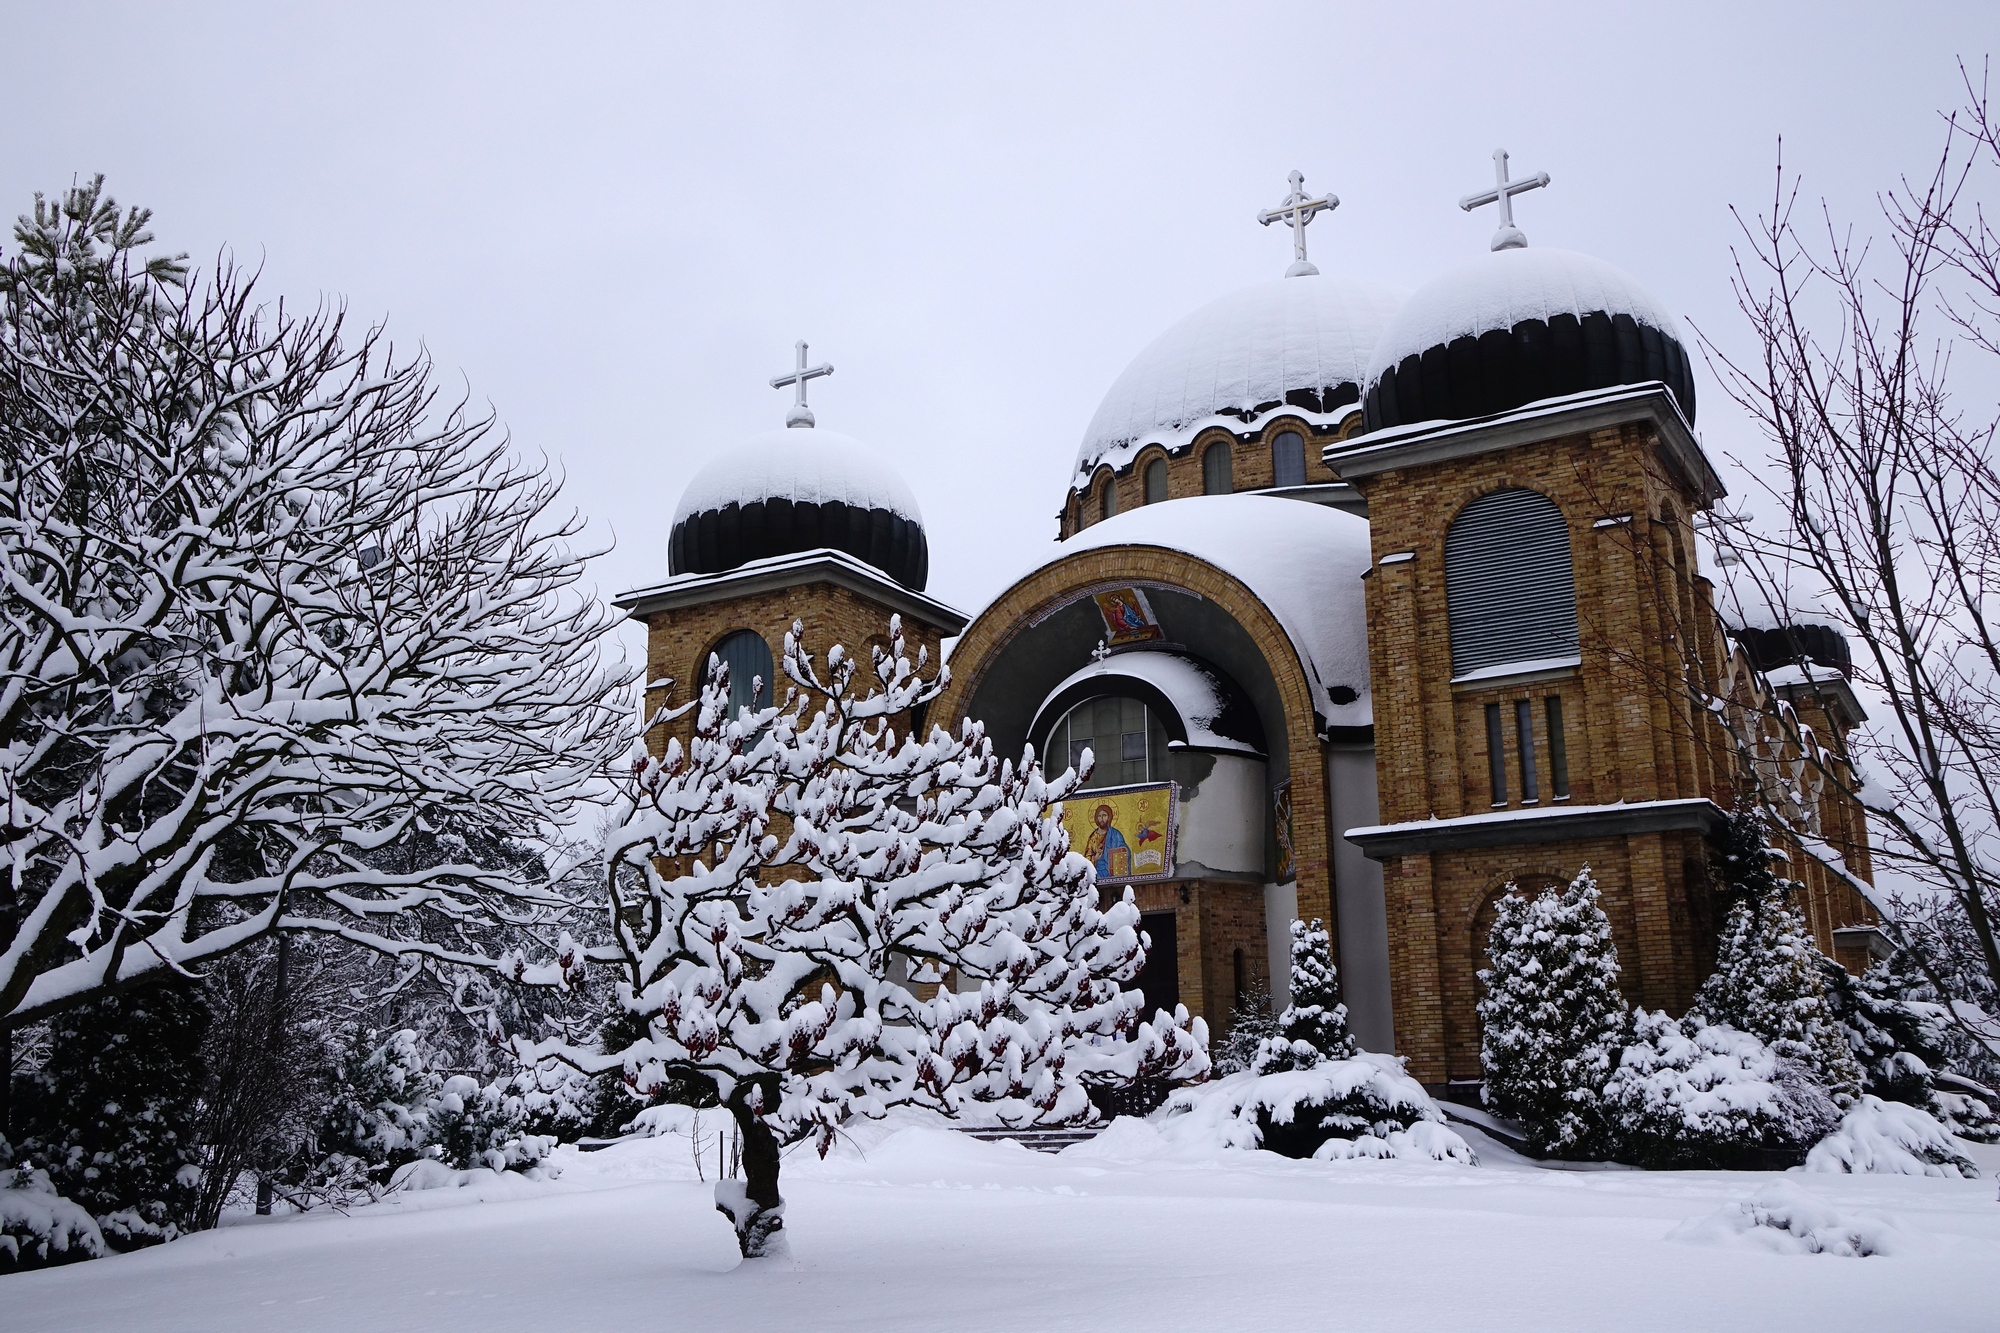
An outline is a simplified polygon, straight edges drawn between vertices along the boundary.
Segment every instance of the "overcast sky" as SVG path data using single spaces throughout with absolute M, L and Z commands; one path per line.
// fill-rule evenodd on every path
M 820 424 L 859 436 L 899 464 L 923 507 L 932 546 L 932 593 L 973 611 L 1047 547 L 1078 441 L 1099 399 L 1131 356 L 1176 319 L 1227 290 L 1283 272 L 1289 242 L 1251 217 L 1281 200 L 1292 168 L 1343 202 L 1308 233 L 1322 271 L 1366 275 L 1407 290 L 1485 247 L 1494 221 L 1454 202 L 1490 182 L 1494 146 L 1555 182 L 1517 205 L 1529 239 L 1607 258 L 1725 343 L 1741 336 L 1729 291 L 1730 205 L 1766 205 L 1777 139 L 1810 190 L 1853 212 L 1900 171 L 1922 171 L 1939 138 L 1935 110 L 1958 102 L 1957 55 L 1978 63 L 2000 29 L 1992 3 L 1572 5 L 1088 5 L 960 7 L 497 5 L 2 5 L 0 205 L 9 217 L 75 178 L 102 171 L 119 201 L 152 207 L 160 240 L 206 264 L 222 246 L 263 265 L 272 294 L 331 297 L 429 347 L 443 371 L 495 406 L 519 446 L 560 460 L 571 500 L 607 544 L 595 581 L 606 594 L 663 577 L 670 513 L 685 481 L 713 453 L 782 421 L 786 397 L 768 387 L 802 336 L 839 371 L 812 389 Z M 1755 447 L 1704 371 L 1699 425 L 1712 455 Z

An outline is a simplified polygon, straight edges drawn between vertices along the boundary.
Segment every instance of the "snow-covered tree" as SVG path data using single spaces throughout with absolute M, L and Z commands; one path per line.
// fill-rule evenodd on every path
M 900 624 L 890 621 L 892 649 L 872 653 L 873 690 L 860 693 L 856 662 L 837 644 L 818 668 L 796 624 L 784 643 L 785 704 L 728 716 L 727 670 L 714 658 L 697 710 L 692 739 L 635 764 L 606 837 L 609 922 L 616 943 L 591 955 L 616 967 L 622 1008 L 647 1021 L 648 1034 L 612 1055 L 562 1040 L 522 1049 L 527 1059 L 560 1058 L 590 1073 L 619 1066 L 642 1095 L 674 1076 L 708 1082 L 739 1128 L 745 1179 L 718 1185 L 717 1206 L 732 1218 L 745 1257 L 783 1251 L 779 1141 L 810 1135 L 824 1153 L 843 1119 L 907 1104 L 1013 1124 L 1075 1122 L 1093 1116 L 1086 1085 L 1204 1075 L 1206 1029 L 1182 1010 L 1141 1023 L 1139 992 L 1120 987 L 1144 961 L 1131 894 L 1101 910 L 1091 866 L 1070 850 L 1055 807 L 1083 780 L 1074 772 L 1048 779 L 1029 751 L 1018 766 L 996 759 L 980 725 L 968 719 L 959 735 L 898 736 L 887 721 L 936 696 L 948 675 L 925 679 L 903 653 Z M 915 976 L 949 974 L 959 983 L 925 999 Z
M 1258 1074 L 1309 1069 L 1325 1061 L 1350 1059 L 1358 1049 L 1349 1031 L 1345 1006 L 1340 999 L 1337 972 L 1331 959 L 1330 934 L 1316 917 L 1310 924 L 1294 919 L 1291 924 L 1289 1004 L 1277 1021 L 1277 1031 L 1260 1045 L 1253 1067 Z
M 518 958 L 487 952 L 461 928 L 502 916 L 520 923 L 557 908 L 530 869 L 447 860 L 388 869 L 382 853 L 421 829 L 468 822 L 530 834 L 569 819 L 575 799 L 623 746 L 622 674 L 603 667 L 598 649 L 612 614 L 577 591 L 576 521 L 550 518 L 558 486 L 544 466 L 517 461 L 490 421 L 443 400 L 423 355 L 398 357 L 379 327 L 354 334 L 337 311 L 261 305 L 253 278 L 227 265 L 196 283 L 176 260 L 144 257 L 146 213 L 122 212 L 95 182 L 34 205 L 0 274 L 0 753 L 0 1026 L 28 1022 L 112 990 L 195 967 L 276 928 L 321 932 L 398 953 L 555 981 Z
M 1500 1113 L 1518 1121 L 1537 1151 L 1567 1157 L 1598 1149 L 1599 1095 L 1615 1063 L 1627 1020 L 1625 1003 L 1617 987 L 1619 964 L 1597 887 L 1587 866 L 1564 888 L 1528 897 L 1511 891 L 1501 896 L 1488 943 L 1489 968 L 1478 973 L 1487 993 L 1477 1006 L 1483 1031 L 1481 1051 L 1485 1100 Z
M 1642 1009 L 1633 1011 L 1633 1031 L 1600 1095 L 1600 1113 L 1618 1159 L 1661 1168 L 1755 1168 L 1802 1160 L 1807 1150 L 1839 1125 L 1842 1113 L 1807 1067 L 1779 1055 L 1753 1035 L 1728 1026 L 1705 1023 L 1697 1013 L 1682 1021 Z
M 1860 1093 L 1861 1076 L 1827 990 L 1819 952 L 1802 917 L 1789 900 L 1795 885 L 1777 875 L 1772 867 L 1784 853 L 1769 845 L 1761 813 L 1747 802 L 1733 812 L 1724 834 L 1723 874 L 1733 898 L 1720 933 L 1715 971 L 1697 992 L 1691 1010 L 1707 1022 L 1726 1025 L 1756 1036 L 1780 1057 L 1803 1064 L 1844 1106 Z
M 66 1010 L 51 1023 L 49 1059 L 32 1078 L 17 1117 L 25 1131 L 14 1147 L 17 1165 L 43 1171 L 56 1192 L 93 1215 L 107 1243 L 122 1251 L 174 1238 L 195 1225 L 202 1158 L 199 1142 L 200 1100 L 205 1074 L 200 1057 L 209 1017 L 198 986 L 174 980 Z
M 1224 1076 L 1252 1069 L 1264 1041 L 1277 1033 L 1277 1018 L 1268 989 L 1260 982 L 1252 985 L 1232 1007 L 1231 1023 L 1227 1036 L 1210 1050 L 1214 1072 Z

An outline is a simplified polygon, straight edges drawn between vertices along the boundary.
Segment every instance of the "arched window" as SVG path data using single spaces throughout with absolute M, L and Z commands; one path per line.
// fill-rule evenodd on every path
M 1167 463 L 1164 458 L 1156 458 L 1148 463 L 1144 471 L 1144 504 L 1152 504 L 1164 501 L 1168 498 L 1168 472 Z
M 1303 437 L 1297 432 L 1288 430 L 1279 433 L 1272 441 L 1273 485 L 1279 487 L 1304 485 L 1306 480 Z
M 1225 439 L 1210 445 L 1202 455 L 1204 495 L 1230 494 L 1233 490 L 1233 478 L 1230 443 Z
M 701 674 L 703 686 L 708 682 L 710 657 L 720 659 L 729 669 L 729 717 L 735 718 L 743 707 L 761 708 L 770 706 L 774 697 L 775 686 L 772 654 L 764 638 L 753 631 L 739 630 L 724 637 L 702 661 Z
M 1095 768 L 1084 790 L 1163 780 L 1167 777 L 1167 736 L 1163 724 L 1143 702 L 1127 697 L 1105 696 L 1083 701 L 1070 709 L 1050 730 L 1044 753 L 1051 770 L 1075 766 L 1086 747 L 1095 754 Z
M 1520 487 L 1487 494 L 1469 503 L 1452 522 L 1446 534 L 1445 557 L 1449 623 L 1454 677 L 1494 667 L 1576 659 L 1580 647 L 1569 529 L 1560 509 L 1544 495 Z
M 1115 475 L 1108 471 L 1104 474 L 1100 499 L 1100 522 L 1117 514 L 1117 503 Z

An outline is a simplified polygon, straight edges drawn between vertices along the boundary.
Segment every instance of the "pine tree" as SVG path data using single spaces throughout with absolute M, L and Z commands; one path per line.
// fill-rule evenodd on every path
M 1502 897 L 1488 944 L 1490 968 L 1478 974 L 1487 992 L 1477 1007 L 1483 1026 L 1481 1055 L 1487 1104 L 1520 1123 L 1535 1150 L 1559 1156 L 1586 1154 L 1599 1149 L 1599 1096 L 1614 1064 L 1627 1021 L 1625 1003 L 1616 985 L 1620 967 L 1594 880 L 1586 866 L 1563 891 L 1545 891 L 1531 899 L 1510 891 Z
M 1798 1061 L 1844 1106 L 1861 1093 L 1861 1074 L 1827 991 L 1819 952 L 1804 921 L 1789 899 L 1797 885 L 1779 876 L 1773 867 L 1785 854 L 1770 845 L 1762 815 L 1746 801 L 1732 813 L 1723 838 L 1723 875 L 1733 898 L 1719 939 L 1716 969 L 1697 993 L 1690 1011 L 1708 1023 L 1728 1025 L 1758 1037 L 1781 1058 Z
M 1908 949 L 1900 951 L 1873 966 L 1858 980 L 1837 963 L 1822 957 L 1819 963 L 1829 999 L 1860 1072 L 1864 1094 L 1924 1109 L 1954 1133 L 1978 1143 L 2000 1140 L 2000 1121 L 1984 1098 L 1967 1088 L 1950 1071 L 1948 1015 L 1943 1007 L 1916 997 L 1929 989 Z
M 59 1014 L 53 1021 L 49 1060 L 32 1079 L 24 1117 L 28 1128 L 16 1159 L 45 1170 L 56 1192 L 89 1211 L 114 1249 L 129 1249 L 173 1238 L 191 1227 L 197 1202 L 200 1161 L 197 1132 L 204 1075 L 200 1054 L 210 1016 L 198 989 L 175 981 L 96 1001 Z
M 1278 1020 L 1276 1033 L 1261 1043 L 1253 1067 L 1258 1074 L 1310 1069 L 1325 1061 L 1351 1059 L 1359 1050 L 1348 1031 L 1345 1006 L 1340 1002 L 1337 972 L 1330 955 L 1330 935 L 1317 917 L 1309 924 L 1294 919 L 1291 924 L 1290 975 L 1290 1003 Z
M 1229 1075 L 1251 1070 L 1265 1041 L 1277 1034 L 1277 1018 L 1269 991 L 1259 982 L 1252 986 L 1232 1008 L 1231 1024 L 1226 1038 L 1210 1052 L 1215 1072 L 1219 1075 Z

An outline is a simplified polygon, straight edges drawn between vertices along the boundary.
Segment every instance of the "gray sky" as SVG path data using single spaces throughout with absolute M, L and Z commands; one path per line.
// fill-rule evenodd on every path
M 1343 204 L 1308 233 L 1321 270 L 1369 275 L 1407 290 L 1484 248 L 1494 221 L 1454 203 L 1489 182 L 1495 145 L 1555 182 L 1517 205 L 1530 240 L 1605 257 L 1727 344 L 1741 341 L 1729 290 L 1730 205 L 1767 205 L 1777 136 L 1810 190 L 1854 211 L 1899 171 L 1923 171 L 1939 139 L 1935 110 L 1958 103 L 1956 55 L 1979 61 L 1999 30 L 1988 4 L 1618 4 L 1022 5 L 961 9 L 818 4 L 750 7 L 5 4 L 0 208 L 10 217 L 43 192 L 102 170 L 119 201 L 151 206 L 160 239 L 206 265 L 221 246 L 264 264 L 272 294 L 343 297 L 358 318 L 383 318 L 496 407 L 519 446 L 560 460 L 572 502 L 615 547 L 595 572 L 604 593 L 663 577 L 670 512 L 686 479 L 715 451 L 782 422 L 786 397 L 768 387 L 802 336 L 839 371 L 812 389 L 819 423 L 865 440 L 900 465 L 923 506 L 932 545 L 932 593 L 973 611 L 1047 547 L 1075 448 L 1100 396 L 1134 353 L 1180 316 L 1231 288 L 1280 274 L 1291 256 L 1282 229 L 1254 225 L 1296 167 Z M 1704 371 L 1699 422 L 1712 455 L 1755 447 Z

